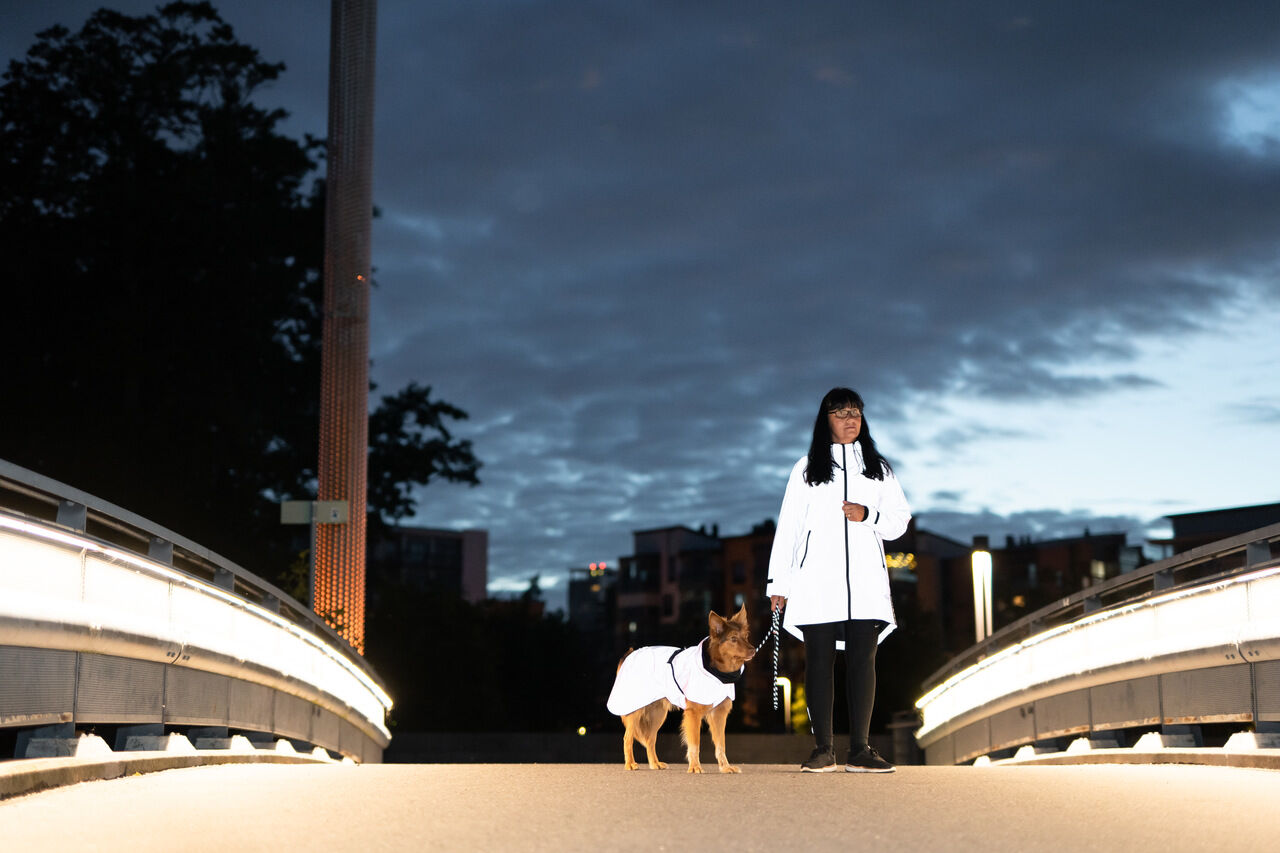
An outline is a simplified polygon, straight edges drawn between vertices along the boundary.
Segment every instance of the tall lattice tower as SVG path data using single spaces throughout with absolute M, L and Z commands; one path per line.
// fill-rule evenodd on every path
M 350 520 L 343 524 L 317 524 L 315 544 L 314 610 L 341 625 L 340 632 L 362 654 L 364 649 L 368 393 L 370 240 L 372 209 L 372 147 L 374 84 L 376 0 L 332 0 L 325 228 L 323 348 L 320 417 L 319 500 L 347 500 Z

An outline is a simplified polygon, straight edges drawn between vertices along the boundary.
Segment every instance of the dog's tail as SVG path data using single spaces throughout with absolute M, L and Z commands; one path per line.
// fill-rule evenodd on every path
M 627 650 L 619 660 L 617 668 L 619 671 L 626 658 L 636 650 L 632 647 Z

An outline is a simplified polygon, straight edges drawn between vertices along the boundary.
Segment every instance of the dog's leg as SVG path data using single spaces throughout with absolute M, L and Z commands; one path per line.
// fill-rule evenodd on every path
M 700 733 L 703 719 L 712 707 L 692 702 L 687 702 L 682 723 L 682 738 L 686 746 L 688 765 L 688 773 L 703 773 L 700 761 Z
M 644 714 L 643 709 L 624 715 L 622 719 L 625 728 L 623 745 L 624 761 L 627 770 L 637 770 L 638 766 L 633 757 L 633 747 L 635 739 L 636 727 L 639 723 L 639 718 Z
M 637 713 L 642 714 L 640 724 L 639 737 L 647 752 L 649 768 L 659 770 L 666 770 L 668 765 L 658 759 L 656 751 L 657 735 L 666 718 L 668 711 L 672 707 L 664 697 L 655 701 Z
M 732 707 L 732 700 L 727 699 L 712 709 L 708 718 L 708 723 L 715 749 L 715 754 L 721 773 L 741 773 L 740 768 L 730 765 L 726 758 L 725 739 L 725 729 L 727 718 Z

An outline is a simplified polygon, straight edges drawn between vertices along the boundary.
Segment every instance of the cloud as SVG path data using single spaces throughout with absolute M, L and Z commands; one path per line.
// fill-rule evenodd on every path
M 1129 545 L 1142 545 L 1153 529 L 1165 524 L 1162 518 L 1145 519 L 1123 515 L 1097 515 L 1085 511 L 1050 508 L 1014 512 L 1003 514 L 984 509 L 976 512 L 961 512 L 953 510 L 925 510 L 916 516 L 917 528 L 937 533 L 967 544 L 974 535 L 986 535 L 994 547 L 999 547 L 1009 537 L 1016 539 L 1027 537 L 1034 541 L 1079 537 L 1087 532 L 1092 535 L 1124 533 Z
M 814 70 L 814 75 L 816 79 L 834 86 L 846 86 L 851 85 L 854 81 L 852 75 L 843 69 L 835 66 L 827 65 Z
M 1229 414 L 1247 423 L 1263 425 L 1271 425 L 1280 424 L 1280 400 L 1273 397 L 1259 397 L 1248 401 L 1230 406 L 1228 410 Z
M 388 388 L 422 377 L 472 413 L 486 481 L 461 504 L 489 507 L 494 569 L 518 577 L 627 553 L 631 529 L 717 522 L 728 532 L 776 514 L 787 467 L 805 450 L 815 400 L 830 386 L 853 383 L 864 393 L 880 440 L 911 461 L 954 443 L 1035 441 L 1035 431 L 1017 423 L 923 431 L 908 420 L 916 397 L 1019 403 L 1092 400 L 1158 390 L 1159 381 L 1131 368 L 1143 336 L 1211 334 L 1240 297 L 1240 281 L 1265 280 L 1280 225 L 1280 169 L 1220 142 L 1220 82 L 1269 65 L 1276 13 L 1247 3 L 1210 13 L 1187 6 L 1163 14 L 1159 35 L 1110 4 L 1028 5 L 1019 19 L 943 6 L 927 25 L 894 10 L 821 3 L 745 11 L 658 3 L 642 14 L 609 3 L 572 16 L 552 5 L 381 7 L 399 22 L 378 45 L 390 76 L 411 68 L 414 85 L 379 101 L 378 201 L 388 213 L 375 238 L 393 336 L 379 351 L 377 373 Z M 947 529 L 966 539 L 965 522 L 1028 535 L 1107 524 L 1063 509 L 991 519 L 955 515 Z M 392 222 L 488 223 L 484 231 L 442 228 L 418 237 Z M 427 518 L 458 499 L 442 495 L 425 501 Z
M 489 527 L 495 589 L 629 552 L 631 529 L 716 522 L 729 533 L 776 514 L 787 469 L 805 450 L 817 401 L 830 386 L 854 384 L 868 401 L 868 420 L 906 479 L 956 446 L 984 440 L 996 448 L 1037 441 L 1037 427 L 1019 413 L 1047 405 L 1077 408 L 1169 390 L 1136 364 L 1143 341 L 1221 336 L 1232 316 L 1280 297 L 1275 235 L 1280 234 L 1280 161 L 1273 155 L 1276 3 L 1166 4 L 1157 16 L 1125 4 L 1027 2 L 1012 16 L 1002 3 L 908 5 L 683 3 L 411 2 L 380 2 L 374 198 L 385 215 L 374 224 L 373 374 L 385 393 L 416 379 L 474 416 L 459 428 L 485 463 L 479 489 L 434 486 L 423 493 L 419 523 Z M 296 113 L 292 125 L 323 133 L 327 4 L 309 4 L 300 26 L 270 5 L 224 0 L 219 7 L 242 35 L 291 69 L 269 94 Z M 1125 516 L 1091 518 L 1062 506 L 1006 515 L 925 513 L 949 535 L 1037 535 L 1144 523 Z M 1275 424 L 1276 402 L 1260 396 L 1231 410 L 1253 424 Z M 941 420 L 957 399 L 992 410 L 963 426 Z M 934 490 L 934 506 L 970 499 Z

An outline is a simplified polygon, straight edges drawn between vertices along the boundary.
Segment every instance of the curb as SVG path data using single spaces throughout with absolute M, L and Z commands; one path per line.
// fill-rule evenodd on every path
M 1050 753 L 1020 759 L 1013 758 L 991 761 L 986 766 L 993 767 L 1012 766 L 1122 764 L 1186 764 L 1280 770 L 1280 751 L 1273 750 L 1253 752 L 1249 751 L 1226 751 L 1206 749 L 1169 749 L 1154 751 L 1136 751 L 1130 748 L 1098 749 L 1073 753 Z
M 301 754 L 281 754 L 272 752 L 244 753 L 200 751 L 186 754 L 148 753 L 121 754 L 117 757 L 107 759 L 57 758 L 16 759 L 0 763 L 0 800 L 82 782 L 105 780 L 172 769 L 211 765 L 268 763 L 275 764 L 335 764 L 342 763 Z

